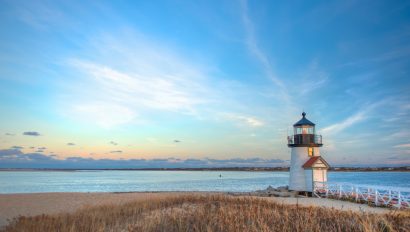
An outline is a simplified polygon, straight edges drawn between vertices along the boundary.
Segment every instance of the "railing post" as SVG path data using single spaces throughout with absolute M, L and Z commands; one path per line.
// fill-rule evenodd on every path
M 371 190 L 372 189 L 368 188 L 366 199 L 366 201 L 369 201 L 369 197 L 371 197 Z
M 379 190 L 375 189 L 375 205 L 378 206 L 379 205 L 378 200 L 378 191 Z
M 357 203 L 358 199 L 358 188 L 356 185 L 355 190 L 355 200 Z
M 342 185 L 338 185 L 339 187 L 339 200 L 342 196 Z
M 398 191 L 398 204 L 400 209 L 401 207 L 401 202 L 402 204 L 401 199 L 401 193 L 402 192 Z
M 316 185 L 316 181 L 313 181 L 313 192 L 316 196 L 316 189 L 317 189 Z

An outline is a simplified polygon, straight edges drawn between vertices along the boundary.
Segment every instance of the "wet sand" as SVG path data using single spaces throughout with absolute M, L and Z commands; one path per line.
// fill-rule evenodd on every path
M 53 214 L 63 212 L 73 212 L 85 206 L 112 204 L 118 205 L 133 201 L 148 201 L 154 198 L 164 198 L 172 196 L 176 196 L 186 194 L 211 194 L 213 193 L 190 192 L 158 192 L 154 193 L 40 193 L 18 194 L 0 194 L 0 227 L 8 224 L 8 220 L 20 216 L 32 216 L 44 214 Z M 370 207 L 366 205 L 349 202 L 328 199 L 310 198 L 295 198 L 269 197 L 268 200 L 286 204 L 298 204 L 302 206 L 314 206 L 339 209 L 342 210 L 350 210 L 360 212 L 386 213 L 391 211 L 385 208 L 380 208 Z

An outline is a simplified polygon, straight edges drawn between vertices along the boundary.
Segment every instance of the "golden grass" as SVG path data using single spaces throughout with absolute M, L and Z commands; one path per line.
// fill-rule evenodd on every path
M 235 197 L 223 195 L 183 195 L 178 197 L 158 198 L 153 198 L 142 201 L 137 201 L 121 205 L 108 205 L 84 208 L 74 213 L 66 213 L 54 215 L 45 215 L 30 217 L 20 217 L 11 222 L 3 231 L 37 231 L 41 232 L 48 231 L 70 231 L 74 232 L 93 231 L 225 231 L 279 231 L 283 232 L 292 231 L 410 231 L 410 212 L 394 212 L 384 215 L 357 213 L 317 207 L 303 207 L 291 205 L 285 205 L 269 201 L 262 198 L 244 197 Z

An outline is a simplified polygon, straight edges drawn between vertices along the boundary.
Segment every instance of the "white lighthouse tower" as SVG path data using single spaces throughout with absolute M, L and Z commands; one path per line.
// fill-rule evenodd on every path
M 302 114 L 302 119 L 297 122 L 293 125 L 294 129 L 294 134 L 288 137 L 288 145 L 291 149 L 291 162 L 290 169 L 289 190 L 309 192 L 313 192 L 313 184 L 315 181 L 320 182 L 327 182 L 327 170 L 329 167 L 328 163 L 321 157 L 319 148 L 322 147 L 322 139 L 321 135 L 315 135 L 315 124 L 308 120 L 304 111 Z

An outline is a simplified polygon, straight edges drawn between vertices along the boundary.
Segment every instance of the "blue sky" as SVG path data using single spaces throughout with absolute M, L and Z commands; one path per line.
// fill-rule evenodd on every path
M 253 165 L 287 165 L 291 151 L 286 145 L 286 137 L 303 110 L 307 112 L 307 117 L 317 124 L 317 129 L 323 136 L 322 154 L 331 165 L 410 165 L 410 3 L 406 1 L 316 1 L 301 2 L 251 1 L 4 1 L 0 8 L 0 158 L 11 167 L 22 160 L 33 162 L 50 159 L 58 166 L 74 157 L 82 159 L 135 160 L 168 160 L 167 165 L 190 160 L 200 160 L 209 166 L 227 163 Z

